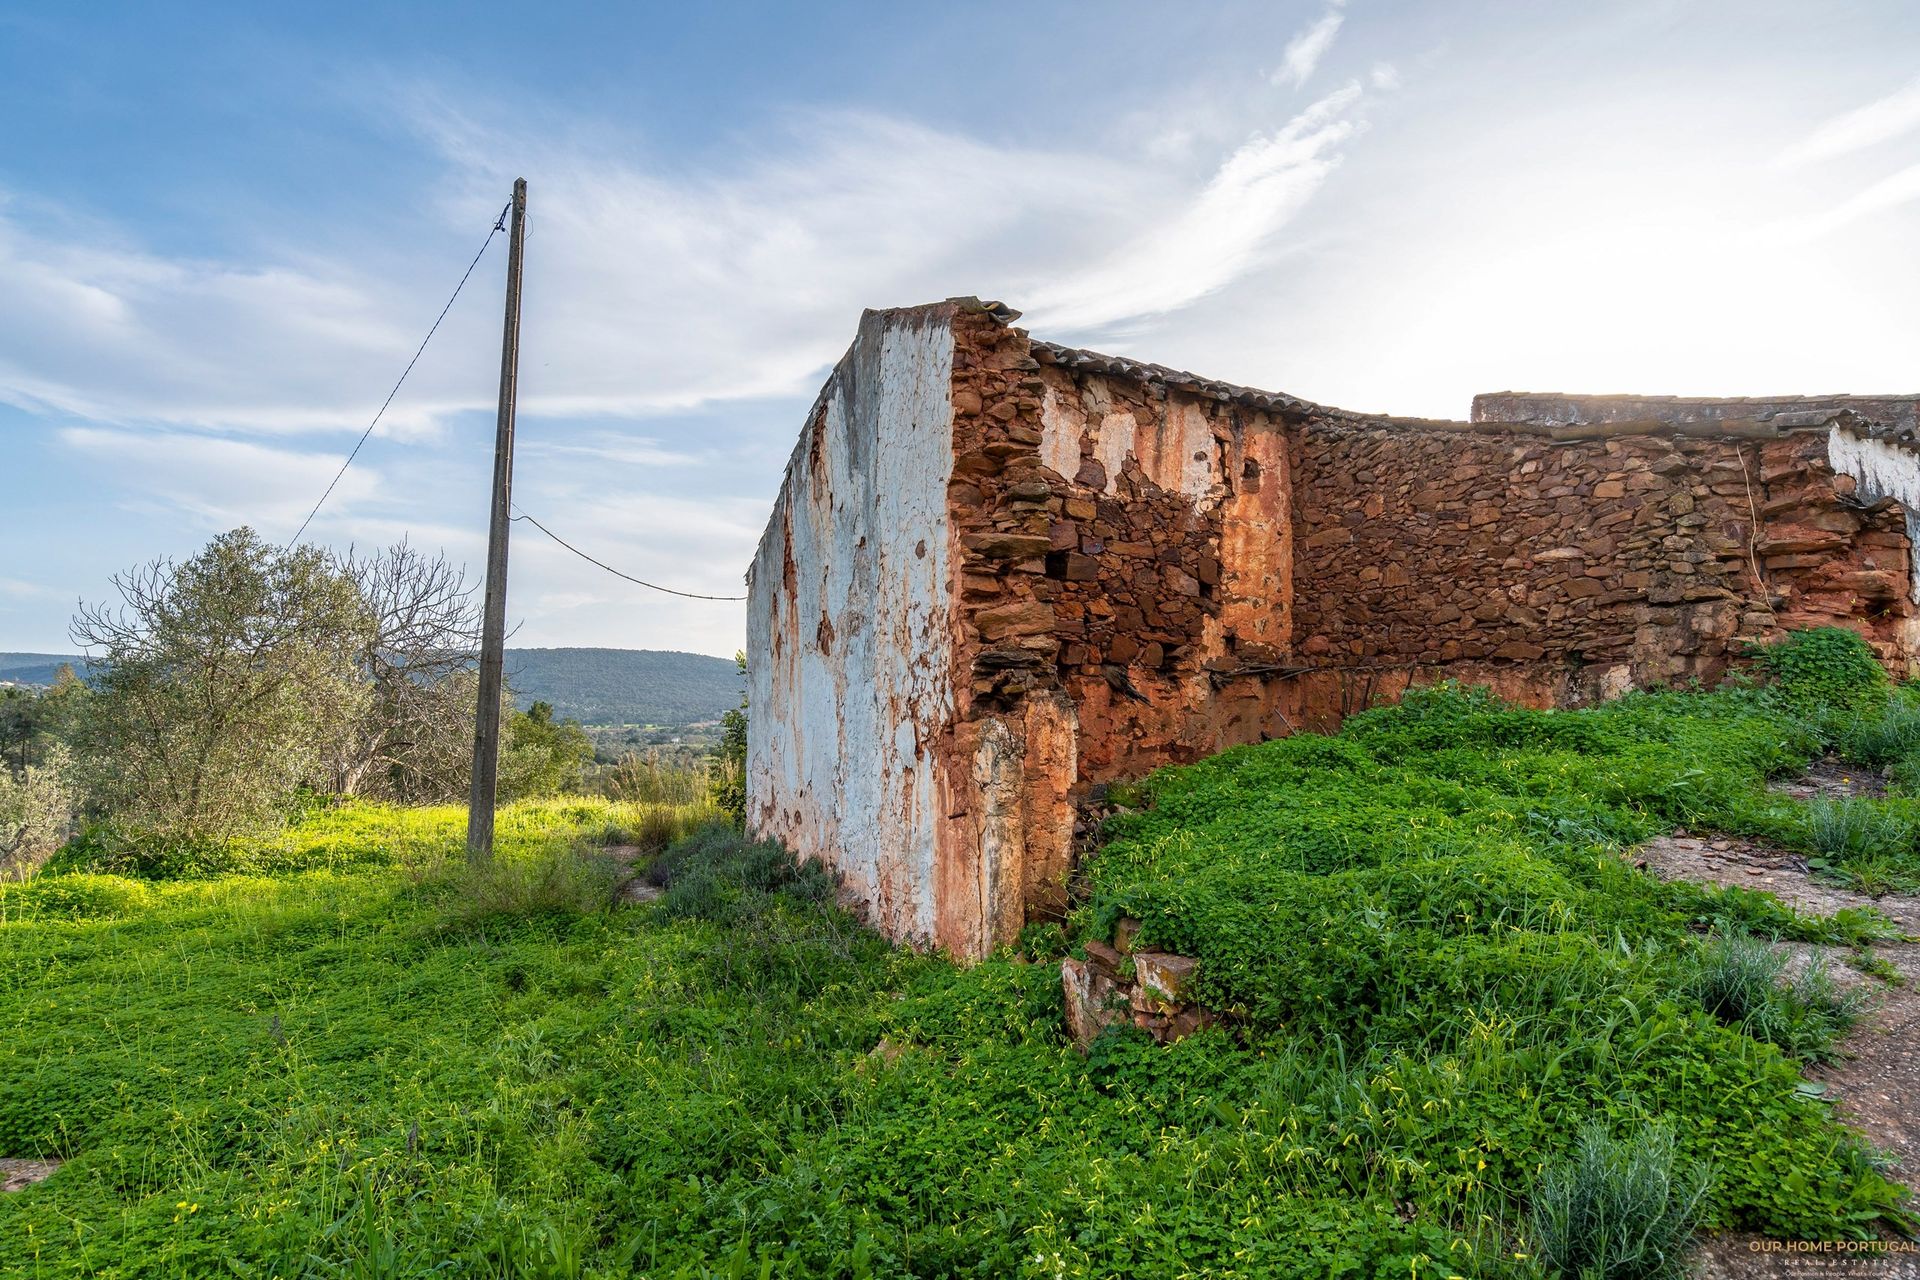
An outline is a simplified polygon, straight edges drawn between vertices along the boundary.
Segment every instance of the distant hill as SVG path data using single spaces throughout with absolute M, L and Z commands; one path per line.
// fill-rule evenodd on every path
M 739 705 L 744 686 L 734 661 L 684 652 L 601 648 L 552 648 L 507 650 L 506 677 L 523 709 L 535 700 L 551 702 L 558 716 L 577 719 L 586 724 L 642 724 L 681 725 L 716 719 L 726 710 Z
M 78 656 L 41 653 L 0 652 L 0 682 L 28 685 L 52 685 L 61 665 L 71 664 L 77 673 L 85 674 L 86 660 Z
M 507 679 L 523 709 L 536 700 L 552 703 L 557 715 L 591 724 L 632 724 L 683 725 L 716 719 L 727 709 L 738 706 L 744 687 L 732 660 L 683 652 L 602 648 L 508 649 L 506 656 Z M 62 664 L 70 663 L 84 675 L 85 660 L 73 655 L 0 652 L 0 682 L 50 686 Z

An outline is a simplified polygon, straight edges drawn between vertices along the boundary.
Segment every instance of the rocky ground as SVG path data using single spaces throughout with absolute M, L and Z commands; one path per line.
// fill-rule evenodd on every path
M 60 1166 L 60 1162 L 5 1158 L 0 1158 L 0 1194 L 17 1191 L 50 1177 Z
M 1911 1185 L 1920 1184 L 1920 1031 L 1920 940 L 1875 943 L 1871 956 L 1901 975 L 1898 983 L 1867 974 L 1849 948 L 1794 944 L 1791 971 L 1820 962 L 1840 987 L 1867 992 L 1870 1007 L 1840 1044 L 1838 1060 L 1808 1072 L 1810 1078 L 1825 1085 L 1837 1110 L 1895 1162 L 1894 1174 Z M 1771 893 L 1804 913 L 1826 915 L 1845 907 L 1873 907 L 1892 919 L 1909 938 L 1920 937 L 1920 898 L 1889 896 L 1871 898 L 1814 874 L 1800 855 L 1745 839 L 1679 831 L 1641 846 L 1632 856 L 1649 871 L 1664 878 L 1743 887 Z M 1920 1280 L 1920 1252 L 1820 1251 L 1817 1245 L 1768 1239 L 1745 1233 L 1725 1233 L 1705 1242 L 1694 1271 L 1705 1280 L 1758 1280 L 1762 1277 L 1870 1277 L 1874 1280 Z M 1885 780 L 1871 774 L 1824 761 L 1778 790 L 1799 797 L 1880 794 Z M 1911 1242 L 1885 1241 L 1881 1249 L 1920 1249 Z

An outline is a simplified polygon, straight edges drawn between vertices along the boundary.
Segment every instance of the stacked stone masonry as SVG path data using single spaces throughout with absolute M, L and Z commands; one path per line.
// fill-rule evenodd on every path
M 1477 398 L 1472 421 L 1407 420 L 1360 414 L 1031 339 L 1004 307 L 964 300 L 868 316 L 804 432 L 750 578 L 750 819 L 757 828 L 841 869 L 849 897 L 891 935 L 976 957 L 1064 909 L 1076 838 L 1107 784 L 1262 738 L 1335 726 L 1343 715 L 1440 678 L 1480 682 L 1529 705 L 1579 704 L 1643 685 L 1719 677 L 1755 643 L 1797 627 L 1836 623 L 1862 632 L 1892 669 L 1907 670 L 1917 647 L 1909 509 L 1920 505 L 1914 397 L 1714 401 L 1503 393 Z

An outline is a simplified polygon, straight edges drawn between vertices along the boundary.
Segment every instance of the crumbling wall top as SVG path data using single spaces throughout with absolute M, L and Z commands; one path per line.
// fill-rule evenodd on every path
M 1776 439 L 1795 432 L 1841 428 L 1920 451 L 1920 395 L 1856 396 L 1849 395 L 1718 398 L 1511 392 L 1484 393 L 1475 397 L 1469 420 L 1374 414 L 1325 405 L 1293 395 L 1241 385 L 1150 362 L 1029 338 L 1032 358 L 1040 364 L 1130 381 L 1156 389 L 1251 408 L 1297 424 L 1384 430 L 1523 436 L 1555 442 L 1639 436 L 1687 438 Z M 1021 313 L 1000 303 L 970 297 L 949 299 L 946 306 L 987 315 L 1011 328 Z

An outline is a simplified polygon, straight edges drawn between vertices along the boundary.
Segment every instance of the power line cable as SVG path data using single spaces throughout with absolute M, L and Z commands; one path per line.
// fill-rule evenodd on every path
M 305 531 L 352 464 L 394 399 L 464 287 L 495 235 L 505 231 L 510 202 L 502 212 L 449 298 L 378 411 L 289 543 L 290 548 L 298 545 Z
M 620 578 L 655 591 L 691 599 L 718 601 L 745 601 L 747 596 L 731 596 L 713 595 L 683 591 L 649 582 L 625 573 L 589 555 L 566 541 L 532 516 L 523 512 L 511 518 L 516 521 L 525 521 L 533 525 L 562 547 L 590 563 Z

